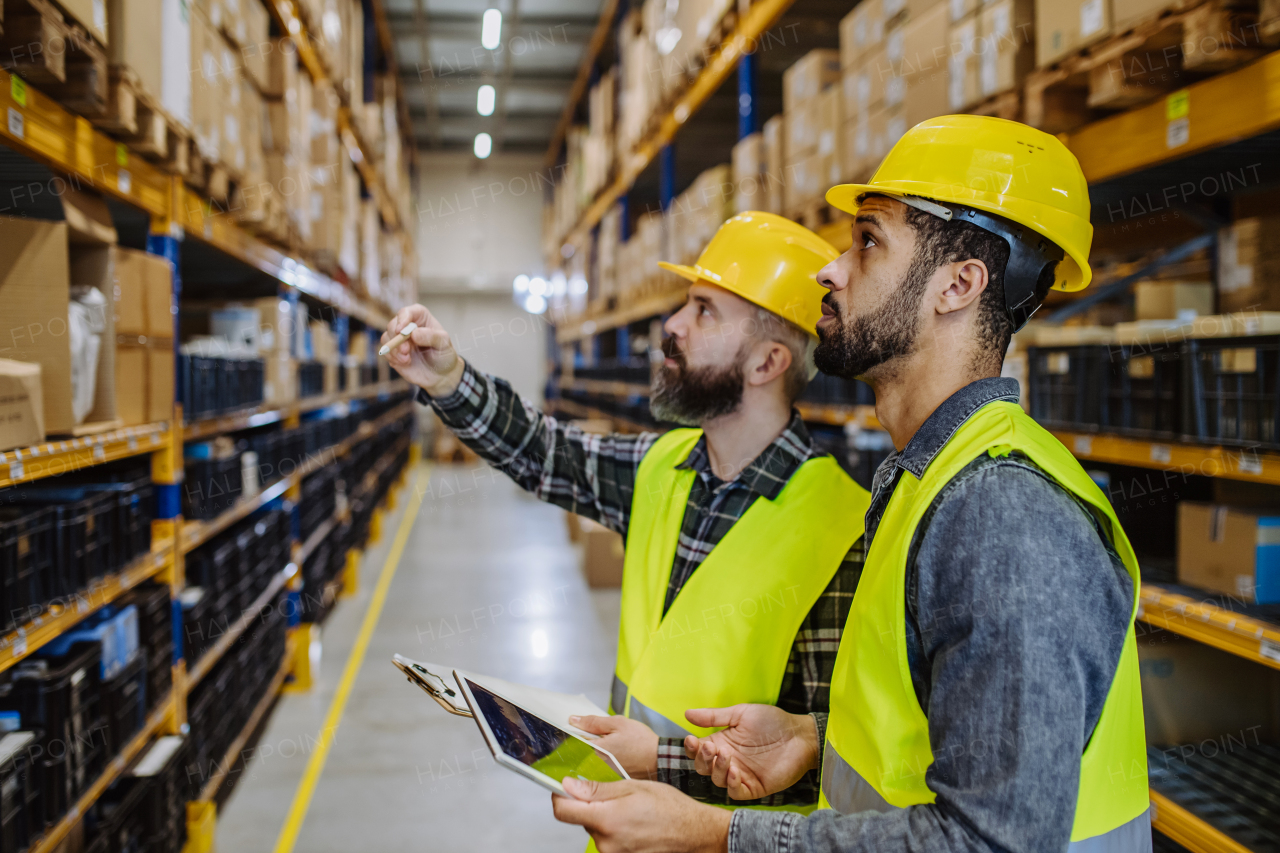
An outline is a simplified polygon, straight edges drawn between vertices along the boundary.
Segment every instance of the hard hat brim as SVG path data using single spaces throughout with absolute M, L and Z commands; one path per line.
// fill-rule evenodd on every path
M 658 267 L 670 271 L 693 283 L 704 280 L 714 284 L 719 284 L 721 278 L 718 274 L 697 265 L 684 265 L 658 261 Z
M 1063 281 L 1061 286 L 1055 284 L 1053 289 L 1069 292 L 1080 290 L 1088 286 L 1092 273 L 1087 257 L 1077 257 L 1064 240 L 1058 239 L 1052 227 L 1036 227 L 1036 223 L 1023 221 L 1023 224 L 1057 244 L 1065 252 L 1058 271 Z M 826 201 L 834 207 L 855 216 L 859 207 L 858 198 L 864 194 L 897 195 L 915 195 L 930 200 L 930 195 L 914 191 L 909 187 L 893 185 L 907 181 L 884 185 L 864 184 L 842 184 L 831 187 L 825 195 Z M 963 198 L 937 198 L 933 200 L 962 204 L 999 216 L 1010 216 L 1000 204 L 992 202 L 983 197 L 986 193 L 971 191 L 963 194 Z M 1052 211 L 1044 210 L 1045 215 L 1052 215 Z

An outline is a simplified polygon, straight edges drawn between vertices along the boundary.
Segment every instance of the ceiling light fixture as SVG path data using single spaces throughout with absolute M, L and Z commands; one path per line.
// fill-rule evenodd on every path
M 501 11 L 495 8 L 490 8 L 484 12 L 482 20 L 482 30 L 481 41 L 484 48 L 491 50 L 497 48 L 500 42 L 501 33 L 502 15 Z
M 477 111 L 480 116 L 491 116 L 494 112 L 496 96 L 496 92 L 494 86 L 485 84 L 479 87 L 477 95 Z
M 489 157 L 492 151 L 492 137 L 487 133 L 481 132 L 476 135 L 474 142 L 474 153 L 477 158 L 481 159 L 485 159 Z

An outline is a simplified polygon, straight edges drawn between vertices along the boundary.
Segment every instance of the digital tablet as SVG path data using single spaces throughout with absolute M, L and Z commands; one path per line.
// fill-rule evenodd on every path
M 560 782 L 567 777 L 603 782 L 618 781 L 629 778 L 618 760 L 608 752 L 535 715 L 471 680 L 462 671 L 454 670 L 454 677 L 485 740 L 498 763 L 556 793 L 567 796 Z

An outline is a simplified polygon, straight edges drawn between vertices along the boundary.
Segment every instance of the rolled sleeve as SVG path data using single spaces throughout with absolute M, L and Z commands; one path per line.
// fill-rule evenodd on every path
M 731 818 L 728 847 L 729 853 L 792 853 L 799 849 L 798 837 L 799 827 L 804 819 L 800 814 L 792 812 L 764 811 L 748 809 L 738 809 Z

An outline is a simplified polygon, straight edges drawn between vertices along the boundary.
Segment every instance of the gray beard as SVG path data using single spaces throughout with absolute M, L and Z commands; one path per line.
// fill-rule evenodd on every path
M 657 421 L 685 426 L 699 426 L 708 420 L 732 413 L 741 405 L 743 394 L 743 373 L 740 360 L 728 368 L 704 367 L 695 369 L 659 367 L 650 398 L 650 412 Z

